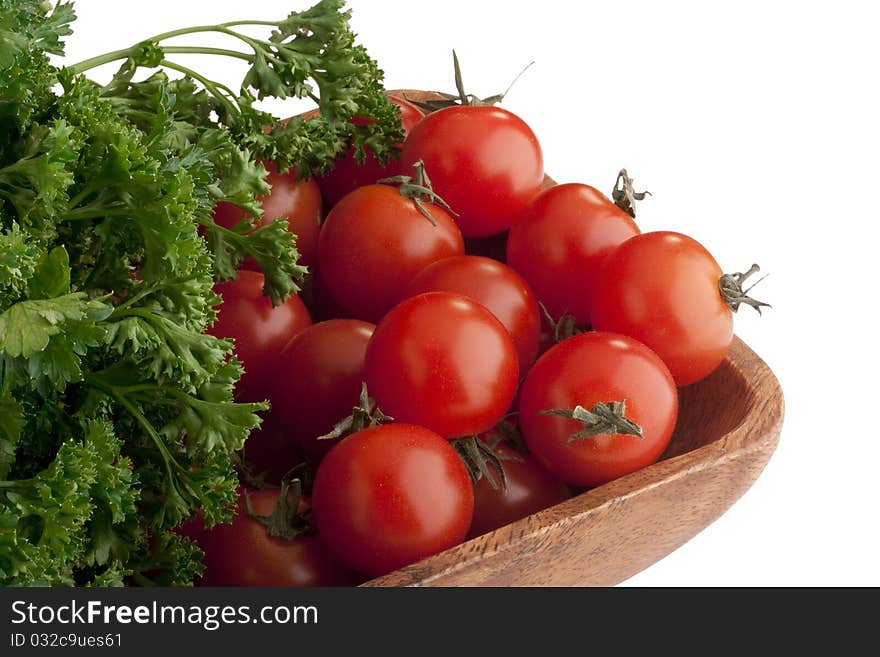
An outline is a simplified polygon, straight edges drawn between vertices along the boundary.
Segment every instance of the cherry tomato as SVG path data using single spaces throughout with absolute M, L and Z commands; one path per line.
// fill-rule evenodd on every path
M 499 444 L 493 450 L 501 458 L 506 478 L 506 487 L 501 487 L 500 478 L 496 477 L 497 488 L 493 488 L 487 478 L 483 477 L 475 484 L 474 518 L 467 537 L 479 536 L 561 502 L 571 497 L 571 491 L 568 486 L 552 475 L 532 456 L 522 454 L 503 444 Z
M 456 293 L 469 297 L 482 304 L 492 312 L 510 332 L 517 349 L 520 373 L 525 373 L 536 358 L 541 327 L 541 313 L 531 289 L 515 271 L 500 262 L 484 257 L 467 255 L 443 259 L 426 267 L 410 284 L 407 290 L 407 296 L 414 296 L 423 292 L 440 291 Z
M 550 187 L 534 198 L 511 228 L 507 244 L 507 263 L 527 281 L 538 299 L 557 321 L 566 311 L 581 325 L 590 325 L 596 273 L 603 259 L 619 244 L 640 232 L 632 218 L 594 188 L 586 185 L 573 183 Z
M 375 322 L 404 297 L 406 285 L 426 266 L 443 258 L 464 253 L 463 238 L 455 223 L 444 209 L 429 203 L 423 204 L 434 220 L 434 224 L 420 212 L 413 200 L 404 197 L 396 188 L 386 185 L 370 185 L 356 190 L 341 200 L 328 215 L 319 239 L 319 267 L 322 280 L 338 305 L 358 319 Z
M 194 518 L 183 525 L 179 531 L 197 542 L 204 553 L 205 572 L 197 584 L 204 586 L 267 587 L 348 586 L 358 583 L 358 577 L 340 562 L 327 548 L 319 536 L 303 535 L 288 539 L 269 536 L 265 525 L 249 515 L 242 495 L 239 499 L 235 517 L 231 523 L 205 528 L 200 518 Z M 254 515 L 269 516 L 279 500 L 279 489 L 254 490 L 250 488 L 247 492 Z
M 497 318 L 482 305 L 465 296 L 443 292 L 432 292 L 411 297 L 394 308 L 379 323 L 367 348 L 365 364 L 365 378 L 370 392 L 383 412 L 401 421 L 422 425 L 448 438 L 476 435 L 493 427 L 502 418 L 512 402 L 517 386 L 519 372 L 516 349 L 510 334 Z
M 474 501 L 472 484 L 464 464 L 448 441 L 426 428 L 408 424 L 388 424 L 366 429 L 347 437 L 328 453 L 317 470 L 312 495 L 313 510 L 320 535 L 342 561 L 355 570 L 369 576 L 379 576 L 452 547 L 463 540 L 471 523 Z
M 259 227 L 280 218 L 288 220 L 288 230 L 297 235 L 297 249 L 300 255 L 299 263 L 310 268 L 316 261 L 317 245 L 322 217 L 322 203 L 321 192 L 317 184 L 313 179 L 297 180 L 296 169 L 291 169 L 286 173 L 280 173 L 273 162 L 262 162 L 268 171 L 267 182 L 273 187 L 268 195 L 260 198 L 262 204 L 263 214 L 255 227 Z M 221 202 L 215 207 L 214 221 L 219 225 L 230 229 L 245 217 L 245 212 L 239 207 L 227 202 Z M 259 271 L 258 264 L 249 258 L 242 262 L 242 268 Z
M 271 393 L 272 411 L 285 429 L 287 437 L 297 443 L 311 460 L 317 462 L 338 440 L 316 440 L 331 430 L 337 422 L 351 414 L 353 408 L 358 402 L 364 375 L 364 360 L 367 346 L 375 326 L 358 320 L 339 319 L 317 323 L 296 335 L 277 357 L 277 373 Z
M 632 336 L 654 350 L 668 366 L 679 387 L 701 380 L 716 368 L 726 356 L 733 337 L 733 314 L 720 293 L 719 282 L 723 274 L 715 259 L 699 242 L 685 235 L 667 231 L 659 231 L 645 234 L 627 241 L 611 254 L 598 274 L 594 312 L 594 326 L 598 329 L 620 332 Z
M 401 155 L 401 163 L 406 171 L 421 160 L 437 194 L 446 201 L 457 214 L 456 219 L 464 237 L 486 237 L 506 230 L 541 187 L 544 177 L 542 150 L 536 136 L 523 120 L 507 110 L 490 106 L 456 106 L 443 109 L 428 115 L 414 128 L 405 141 Z
M 219 308 L 217 321 L 207 332 L 219 338 L 229 338 L 235 341 L 235 353 L 244 366 L 245 371 L 236 388 L 236 397 L 238 401 L 253 402 L 266 399 L 274 376 L 277 357 L 281 350 L 294 335 L 312 323 L 308 311 L 298 296 L 292 294 L 284 304 L 273 308 L 270 299 L 262 293 L 264 278 L 261 273 L 244 270 L 239 270 L 237 279 L 216 284 L 214 289 L 223 299 L 223 303 Z
M 392 158 L 384 166 L 367 147 L 364 162 L 358 163 L 352 147 L 347 152 L 337 160 L 331 172 L 316 178 L 327 207 L 333 207 L 346 195 L 357 188 L 377 183 L 378 180 L 403 174 L 399 160 Z M 405 136 L 410 133 L 413 127 L 423 119 L 424 114 L 418 107 L 407 101 L 389 94 L 389 100 L 400 108 L 400 118 Z M 351 121 L 357 124 L 364 124 L 364 119 L 356 117 Z
M 523 382 L 519 402 L 521 431 L 531 453 L 552 473 L 570 485 L 582 487 L 595 487 L 648 465 L 658 459 L 669 442 L 677 419 L 678 405 L 677 389 L 668 369 L 657 355 L 643 344 L 627 336 L 603 332 L 588 332 L 564 340 L 540 357 Z M 583 422 L 543 412 L 557 410 L 571 410 L 581 407 L 589 411 L 598 403 L 607 404 L 624 401 L 624 416 L 641 428 L 642 436 L 606 432 L 590 437 L 572 438 L 586 426 Z

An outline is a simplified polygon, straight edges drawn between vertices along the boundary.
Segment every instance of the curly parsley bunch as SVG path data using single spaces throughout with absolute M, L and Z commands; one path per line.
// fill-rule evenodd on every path
M 262 159 L 306 175 L 325 170 L 350 142 L 387 159 L 402 136 L 397 110 L 383 94 L 381 71 L 354 39 L 341 0 L 326 0 L 273 24 L 266 40 L 240 34 L 235 28 L 262 20 L 172 31 L 122 50 L 65 68 L 54 67 L 48 55 L 61 55 L 74 18 L 73 5 L 24 0 L 0 0 L 0 585 L 56 585 L 187 584 L 201 569 L 199 549 L 171 530 L 200 509 L 211 524 L 231 517 L 238 481 L 231 457 L 258 424 L 266 404 L 235 404 L 232 391 L 243 370 L 231 352 L 232 344 L 206 334 L 220 300 L 212 290 L 215 281 L 231 278 L 242 259 L 252 256 L 265 272 L 266 293 L 278 304 L 296 291 L 304 270 L 299 264 L 294 237 L 281 219 L 256 229 L 246 220 L 232 230 L 215 225 L 211 215 L 218 200 L 235 203 L 259 219 L 258 197 L 269 191 Z M 163 45 L 168 38 L 210 30 L 240 38 L 242 52 L 211 49 L 213 54 L 247 60 L 251 67 L 237 92 L 174 62 L 175 54 L 205 50 Z M 265 97 L 312 97 L 322 110 L 319 119 L 283 122 L 253 106 L 256 100 Z M 99 86 L 85 76 L 92 67 L 118 60 L 121 66 L 109 85 Z M 155 69 L 146 79 L 135 81 L 136 71 Z M 373 122 L 348 122 L 355 115 L 373 118 Z

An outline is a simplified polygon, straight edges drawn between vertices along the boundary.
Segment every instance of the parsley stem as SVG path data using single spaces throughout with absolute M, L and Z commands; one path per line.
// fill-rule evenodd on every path
M 118 317 L 118 313 L 125 310 L 147 296 L 153 294 L 158 287 L 153 285 L 148 285 L 133 296 L 129 298 L 119 305 L 116 308 L 111 316 L 113 318 Z
M 95 191 L 93 184 L 87 184 L 77 195 L 70 200 L 68 207 L 72 209 L 78 206 Z
M 73 210 L 59 218 L 62 221 L 78 221 L 96 219 L 101 219 L 111 217 L 131 217 L 137 214 L 133 209 L 125 208 L 119 208 L 95 209 L 86 207 L 77 210 Z
M 278 27 L 278 21 L 272 21 L 258 20 L 256 21 L 242 20 L 221 23 L 221 27 L 229 28 L 243 25 L 256 26 L 265 26 Z
M 164 33 L 145 40 L 140 43 L 156 43 L 175 37 L 204 32 L 218 32 L 236 38 L 245 43 L 256 51 L 264 50 L 272 44 L 239 33 L 229 28 L 236 25 L 264 25 L 277 27 L 278 23 L 267 21 L 239 21 L 226 24 L 198 26 L 176 30 Z M 134 46 L 110 52 L 84 60 L 69 67 L 77 75 L 102 65 L 122 59 L 129 59 L 137 53 L 140 44 Z M 163 52 L 171 53 L 192 52 L 207 54 L 216 54 L 252 60 L 251 56 L 231 50 L 204 48 L 189 48 L 162 46 Z
M 212 219 L 199 217 L 197 220 L 202 227 L 216 230 L 234 241 L 239 241 L 247 236 L 225 227 L 218 224 Z
M 117 390 L 121 391 L 124 394 L 134 394 L 146 392 L 149 393 L 162 392 L 167 390 L 167 388 L 158 384 L 152 383 L 146 383 L 144 384 L 122 386 L 117 386 Z
M 278 23 L 271 21 L 235 21 L 221 24 L 194 26 L 170 31 L 154 36 L 144 41 L 159 42 L 181 36 L 197 33 L 206 32 L 217 32 L 238 38 L 252 45 L 253 41 L 252 39 L 229 28 L 241 25 L 250 25 L 278 27 Z
M 263 50 L 265 45 L 273 45 L 261 40 L 252 38 L 230 29 L 230 25 L 222 24 L 220 25 L 213 25 L 199 26 L 177 30 L 158 35 L 147 40 L 149 42 L 157 43 L 172 38 L 195 33 L 210 32 L 216 32 L 230 36 L 238 39 L 245 43 L 255 50 Z M 269 22 L 265 24 L 277 27 L 277 23 Z M 240 24 L 252 24 L 250 23 L 237 23 Z
M 176 472 L 184 472 L 183 468 L 177 462 L 152 424 L 137 407 L 133 404 L 114 386 L 103 383 L 96 376 L 86 377 L 87 382 L 108 394 L 121 404 L 134 418 L 151 438 L 163 459 L 165 467 L 169 485 L 174 485 Z
M 241 59 L 249 62 L 253 62 L 255 56 L 233 50 L 207 47 L 185 46 L 163 46 L 162 49 L 166 54 L 202 54 L 222 56 L 227 56 L 233 58 Z
M 240 109 L 228 96 L 220 91 L 225 90 L 230 96 L 235 97 L 234 93 L 223 85 L 213 82 L 190 68 L 177 64 L 166 59 L 162 61 L 161 65 L 171 69 L 176 70 L 202 83 L 205 88 L 221 102 L 225 104 L 234 114 L 240 114 Z
M 135 46 L 107 53 L 87 59 L 69 67 L 75 74 L 80 74 L 102 65 L 122 59 L 129 59 L 135 52 Z

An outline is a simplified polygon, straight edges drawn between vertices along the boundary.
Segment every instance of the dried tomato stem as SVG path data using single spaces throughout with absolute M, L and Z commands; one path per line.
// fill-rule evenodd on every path
M 748 271 L 741 273 L 725 274 L 719 280 L 719 289 L 723 299 L 733 312 L 737 312 L 741 304 L 745 304 L 753 308 L 761 315 L 761 307 L 771 307 L 770 304 L 756 300 L 748 296 L 748 292 L 763 279 L 763 277 L 744 290 L 742 285 L 749 277 L 758 272 L 760 268 L 757 264 L 753 264 Z
M 538 302 L 541 310 L 553 334 L 554 344 L 557 344 L 569 338 L 584 332 L 582 329 L 577 326 L 576 318 L 565 310 L 558 320 L 554 319 L 553 317 L 542 302 Z
M 452 445 L 465 465 L 474 485 L 484 476 L 494 491 L 499 489 L 499 485 L 489 466 L 496 471 L 500 477 L 500 489 L 506 489 L 507 483 L 506 475 L 501 459 L 490 446 L 480 440 L 475 436 L 469 436 L 451 441 Z
M 617 206 L 632 217 L 635 218 L 636 214 L 635 209 L 636 201 L 644 200 L 646 196 L 651 195 L 649 191 L 639 192 L 635 192 L 633 184 L 633 179 L 629 177 L 627 171 L 624 167 L 618 174 L 612 194 L 612 198 Z
M 353 408 L 351 414 L 336 423 L 331 431 L 317 438 L 317 440 L 330 440 L 339 438 L 344 435 L 356 433 L 366 428 L 373 427 L 386 422 L 393 422 L 394 418 L 384 414 L 378 407 L 375 400 L 369 394 L 366 382 L 363 381 L 358 405 Z
M 454 78 L 457 94 L 437 92 L 441 99 L 422 101 L 406 99 L 429 112 L 455 106 L 494 106 L 502 101 L 522 75 L 533 65 L 534 61 L 525 66 L 509 85 L 505 91 L 485 98 L 481 98 L 473 94 L 468 94 L 464 87 L 460 64 L 456 53 L 453 49 Z
M 413 200 L 419 212 L 423 215 L 436 227 L 436 221 L 424 205 L 425 200 L 439 206 L 454 216 L 458 216 L 443 198 L 435 193 L 425 168 L 424 162 L 420 160 L 413 164 L 415 176 L 396 176 L 389 178 L 380 179 L 378 183 L 399 184 L 399 193 L 406 198 Z
M 634 435 L 640 439 L 644 437 L 642 427 L 625 416 L 625 399 L 621 401 L 613 401 L 606 403 L 598 402 L 589 410 L 579 405 L 572 409 L 555 409 L 542 411 L 540 415 L 555 415 L 565 417 L 582 423 L 583 429 L 569 436 L 567 443 L 600 435 Z
M 243 492 L 245 500 L 246 511 L 249 516 L 266 527 L 269 536 L 290 540 L 309 531 L 308 523 L 300 516 L 298 511 L 302 493 L 302 487 L 299 478 L 291 481 L 282 480 L 278 502 L 270 515 L 266 516 L 256 514 L 253 510 L 247 490 Z
M 465 92 L 463 82 L 460 65 L 457 54 L 453 48 L 454 78 L 456 87 L 462 105 L 468 105 L 473 104 L 472 100 L 477 100 L 472 98 Z

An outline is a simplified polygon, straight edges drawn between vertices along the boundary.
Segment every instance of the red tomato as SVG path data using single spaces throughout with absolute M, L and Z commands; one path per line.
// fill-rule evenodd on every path
M 312 461 L 318 461 L 338 440 L 315 440 L 330 431 L 336 423 L 351 414 L 352 409 L 358 402 L 364 375 L 364 360 L 367 347 L 375 325 L 357 320 L 340 319 L 321 322 L 305 329 L 292 339 L 277 358 L 277 373 L 271 393 L 272 412 L 285 428 L 287 436 L 298 444 Z
M 595 487 L 648 465 L 658 459 L 669 442 L 677 419 L 678 405 L 677 389 L 670 373 L 659 357 L 642 343 L 624 335 L 601 332 L 588 332 L 564 340 L 538 359 L 523 383 L 519 397 L 520 427 L 530 452 L 552 473 L 572 486 Z M 590 411 L 596 403 L 625 402 L 625 417 L 641 427 L 643 436 L 602 433 L 596 436 L 569 440 L 585 426 L 581 422 L 555 415 L 546 415 L 541 412 L 582 407 Z
M 435 225 L 419 211 L 414 201 L 403 196 L 396 188 L 385 185 L 370 185 L 356 190 L 339 202 L 328 215 L 319 240 L 319 266 L 322 280 L 338 305 L 358 319 L 375 322 L 404 297 L 406 285 L 426 266 L 443 258 L 464 253 L 463 238 L 455 223 L 446 211 L 430 202 L 423 205 L 435 220 Z
M 426 267 L 409 285 L 406 296 L 414 296 L 421 293 L 436 291 L 451 292 L 468 296 L 488 308 L 510 332 L 517 349 L 520 373 L 525 373 L 536 358 L 541 330 L 541 313 L 531 289 L 517 273 L 502 263 L 485 257 L 467 255 L 443 259 Z
M 392 158 L 384 166 L 367 147 L 364 163 L 358 163 L 353 148 L 349 148 L 345 155 L 338 159 L 328 174 L 316 178 L 327 207 L 333 207 L 347 194 L 359 187 L 375 184 L 378 180 L 403 174 L 399 160 Z M 418 107 L 400 98 L 390 95 L 389 100 L 400 108 L 400 117 L 404 133 L 408 135 L 415 125 L 423 119 L 424 114 Z M 352 122 L 362 124 L 364 120 L 356 117 Z
M 401 163 L 406 171 L 421 160 L 437 194 L 446 201 L 457 214 L 456 220 L 465 237 L 486 237 L 506 230 L 541 187 L 544 177 L 542 152 L 536 136 L 524 121 L 507 110 L 490 106 L 456 106 L 443 109 L 428 115 L 412 131 L 405 141 L 401 156 Z
M 491 428 L 501 420 L 512 402 L 517 386 L 519 372 L 516 349 L 509 332 L 488 309 L 468 297 L 444 292 L 431 292 L 407 299 L 389 312 L 378 325 L 367 348 L 365 367 L 365 378 L 370 392 L 383 412 L 400 421 L 423 425 L 449 439 L 478 434 Z
M 535 197 L 511 228 L 507 244 L 507 263 L 524 278 L 556 321 L 567 311 L 581 325 L 590 325 L 596 272 L 604 258 L 619 244 L 640 232 L 633 219 L 594 188 L 581 184 L 564 184 L 549 188 Z
M 275 164 L 270 162 L 262 162 L 268 171 L 267 181 L 272 187 L 270 194 L 261 198 L 263 212 L 262 219 L 255 223 L 257 228 L 280 218 L 288 220 L 288 230 L 297 235 L 297 249 L 300 255 L 299 263 L 310 268 L 316 260 L 318 238 L 322 217 L 322 201 L 320 189 L 314 180 L 296 180 L 296 169 L 290 169 L 286 174 L 279 173 Z M 219 225 L 230 229 L 245 217 L 244 210 L 230 203 L 222 202 L 215 207 L 214 221 Z M 258 264 L 248 257 L 242 264 L 243 268 L 258 271 Z
M 273 308 L 270 299 L 262 294 L 264 279 L 262 273 L 240 270 L 237 279 L 216 284 L 214 289 L 223 299 L 223 303 L 219 308 L 217 321 L 207 332 L 219 338 L 229 338 L 235 340 L 235 353 L 243 364 L 245 371 L 236 388 L 236 397 L 238 401 L 253 402 L 266 399 L 274 376 L 277 358 L 281 350 L 294 335 L 312 323 L 308 311 L 298 296 L 292 294 L 284 304 Z
M 321 536 L 341 560 L 355 570 L 369 576 L 379 576 L 452 547 L 463 540 L 471 523 L 474 501 L 472 484 L 464 464 L 448 441 L 424 427 L 406 424 L 389 424 L 367 429 L 347 437 L 326 455 L 316 473 L 312 499 L 315 518 Z
M 694 239 L 678 233 L 663 231 L 645 234 L 627 241 L 611 254 L 598 274 L 593 320 L 596 328 L 630 335 L 653 349 L 668 366 L 678 386 L 684 386 L 704 378 L 720 364 L 726 355 L 733 337 L 733 314 L 719 292 L 719 281 L 724 273 L 710 253 Z
M 493 489 L 489 481 L 484 476 L 475 484 L 474 518 L 467 537 L 479 536 L 561 502 L 570 497 L 571 492 L 568 486 L 552 475 L 532 456 L 525 456 L 502 443 L 494 448 L 495 453 L 501 457 L 506 477 L 506 488 L 500 486 L 500 478 L 496 477 L 497 488 Z
M 201 519 L 196 518 L 182 525 L 180 532 L 196 541 L 204 552 L 205 572 L 197 584 L 204 586 L 268 587 L 347 586 L 357 583 L 358 577 L 336 559 L 318 535 L 301 535 L 290 540 L 269 536 L 266 526 L 249 515 L 242 495 L 239 499 L 236 515 L 230 524 L 216 525 L 209 529 L 204 528 Z M 247 490 L 253 512 L 262 516 L 270 515 L 279 499 L 279 489 Z

